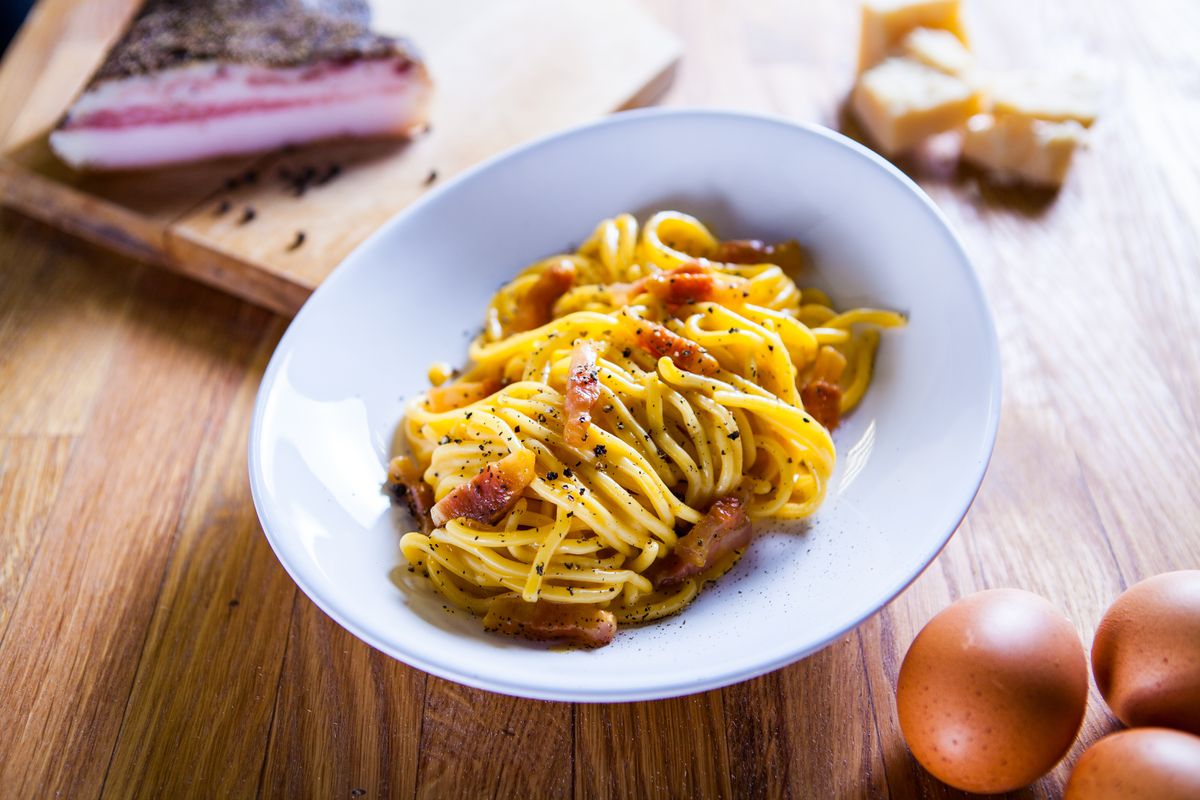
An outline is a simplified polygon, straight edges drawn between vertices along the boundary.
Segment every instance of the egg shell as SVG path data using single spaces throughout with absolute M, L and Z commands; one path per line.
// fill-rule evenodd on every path
M 984 591 L 959 600 L 935 616 L 914 639 L 901 667 L 896 691 L 901 730 L 914 756 L 931 774 L 955 788 L 978 793 L 1000 793 L 1028 785 L 1049 771 L 1069 749 L 1083 721 L 1088 691 L 1087 659 L 1075 628 L 1053 605 L 1038 595 L 1012 588 Z
M 1200 737 L 1174 730 L 1162 728 L 1138 728 L 1122 731 L 1105 737 L 1088 748 L 1076 763 L 1064 793 L 1064 800 L 1193 800 L 1200 797 Z
M 1091 653 L 1094 674 L 1098 688 L 1115 715 L 1129 726 L 1158 726 L 1175 728 L 1200 735 L 1200 570 L 1186 570 L 1161 574 L 1139 582 L 1120 595 L 1107 610 L 1097 630 Z

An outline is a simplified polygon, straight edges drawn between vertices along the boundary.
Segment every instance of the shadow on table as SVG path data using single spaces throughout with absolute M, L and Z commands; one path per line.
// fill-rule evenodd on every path
M 128 326 L 128 336 L 144 336 L 172 341 L 218 362 L 247 364 L 256 348 L 272 345 L 283 334 L 284 322 L 268 311 L 166 269 L 149 266 L 64 233 L 14 211 L 0 211 L 0 238 L 8 243 L 15 262 L 7 267 L 5 290 L 0 296 L 25 342 L 60 340 L 78 347 L 80 339 L 63 336 L 64 327 L 87 327 L 99 338 L 111 336 L 120 323 Z

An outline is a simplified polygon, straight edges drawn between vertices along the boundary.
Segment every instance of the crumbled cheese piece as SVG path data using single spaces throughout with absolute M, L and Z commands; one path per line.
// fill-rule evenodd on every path
M 899 45 L 898 54 L 919 62 L 945 73 L 960 76 L 966 75 L 972 68 L 974 59 L 971 53 L 958 37 L 946 30 L 927 28 L 916 28 L 906 35 Z
M 967 39 L 962 22 L 959 0 L 865 0 L 862 7 L 862 21 L 858 70 L 862 72 L 874 66 L 886 58 L 909 32 L 920 27 L 945 30 L 955 35 L 962 43 L 967 44 Z
M 993 110 L 998 114 L 1014 115 L 1055 122 L 1074 121 L 1088 127 L 1096 120 L 1101 99 L 1100 83 L 1090 75 L 1080 72 L 1050 77 L 1042 71 L 1006 73 L 994 76 L 988 81 L 988 92 L 991 98 Z
M 454 368 L 449 364 L 445 362 L 436 362 L 431 364 L 428 370 L 428 379 L 431 385 L 436 387 L 442 385 L 454 375 Z
M 1083 134 L 1083 127 L 1075 121 L 1053 122 L 1012 115 L 993 116 L 985 114 L 974 117 L 968 122 L 963 142 L 963 157 L 989 171 L 994 179 L 1003 182 L 1021 181 L 1037 185 L 1056 187 L 1062 184 Z
M 959 127 L 969 118 L 981 110 L 982 100 L 980 93 L 962 80 L 912 60 L 901 58 L 890 58 L 861 75 L 852 95 L 851 104 L 854 112 L 874 142 L 885 154 L 892 155 L 908 150 L 929 136 Z

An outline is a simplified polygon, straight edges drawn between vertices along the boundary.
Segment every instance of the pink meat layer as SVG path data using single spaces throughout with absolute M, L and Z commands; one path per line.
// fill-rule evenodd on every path
M 51 146 L 62 159 L 78 168 L 119 169 L 147 167 L 255 152 L 322 139 L 406 134 L 424 123 L 431 86 L 423 67 L 399 58 L 323 64 L 303 68 L 277 69 L 245 65 L 196 64 L 179 69 L 100 84 L 84 94 L 71 109 L 63 125 L 50 136 Z

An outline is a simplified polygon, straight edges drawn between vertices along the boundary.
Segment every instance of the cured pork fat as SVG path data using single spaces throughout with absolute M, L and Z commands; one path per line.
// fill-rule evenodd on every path
M 59 157 L 76 168 L 117 169 L 148 167 L 258 151 L 328 138 L 406 135 L 423 126 L 433 85 L 423 63 L 408 42 L 376 33 L 369 28 L 369 9 L 364 0 L 148 0 L 49 139 Z

